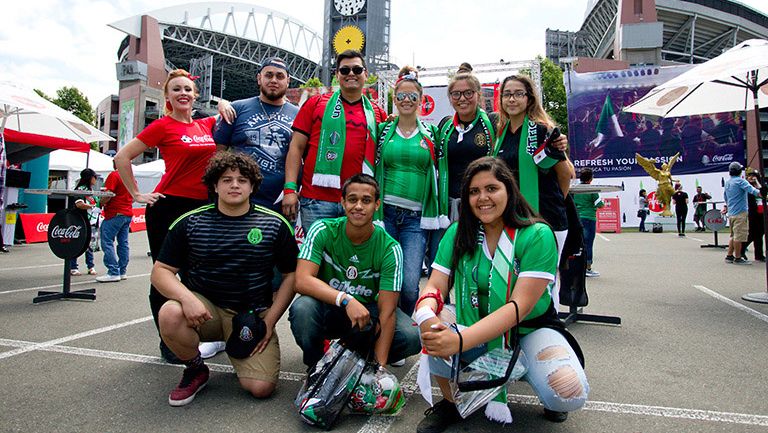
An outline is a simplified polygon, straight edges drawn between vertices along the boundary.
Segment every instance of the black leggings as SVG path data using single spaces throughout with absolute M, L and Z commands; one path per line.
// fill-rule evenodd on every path
M 154 205 L 147 207 L 146 214 L 146 229 L 153 264 L 157 259 L 170 226 L 178 217 L 189 211 L 209 203 L 208 199 L 204 200 L 165 195 L 167 197 L 159 199 Z M 149 298 L 150 306 L 156 327 L 159 329 L 158 318 L 159 311 L 162 306 L 168 299 L 163 296 L 153 285 L 150 285 Z
M 680 209 L 676 209 L 677 225 L 677 229 L 678 233 L 685 233 L 685 223 L 687 216 L 688 209 L 687 208 L 684 208 Z

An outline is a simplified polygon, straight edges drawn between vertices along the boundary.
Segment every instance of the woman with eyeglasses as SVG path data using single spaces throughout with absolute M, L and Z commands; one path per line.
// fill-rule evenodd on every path
M 505 78 L 501 84 L 498 104 L 499 108 L 497 122 L 498 138 L 492 153 L 506 162 L 512 171 L 524 197 L 532 208 L 550 225 L 557 238 L 558 258 L 562 252 L 569 228 L 565 201 L 570 185 L 570 181 L 575 175 L 575 171 L 565 152 L 554 147 L 549 143 L 553 137 L 555 125 L 542 106 L 532 80 L 526 76 L 513 75 Z M 559 299 L 557 291 L 552 294 L 557 307 Z
M 553 233 L 523 198 L 513 174 L 504 162 L 497 158 L 484 157 L 469 164 L 464 173 L 461 189 L 461 203 L 458 221 L 448 228 L 441 242 L 431 275 L 417 303 L 414 318 L 420 327 L 423 345 L 428 355 L 422 357 L 442 391 L 443 399 L 425 412 L 425 417 L 416 428 L 418 433 L 438 433 L 461 420 L 449 382 L 453 376 L 453 365 L 445 360 L 458 354 L 462 368 L 490 350 L 514 345 L 516 338 L 513 328 L 518 327 L 521 352 L 518 361 L 527 370 L 522 379 L 529 383 L 545 408 L 545 417 L 554 422 L 565 421 L 568 412 L 580 409 L 586 401 L 589 389 L 578 344 L 557 318 L 548 289 L 553 283 L 557 266 L 557 249 Z M 507 402 L 506 387 L 486 406 L 486 418 L 503 423 L 513 422 Z M 457 329 L 450 327 L 441 319 L 443 302 L 452 288 L 454 292 Z
M 445 169 L 445 158 L 440 158 L 441 152 L 436 147 L 437 129 L 433 126 L 422 122 L 418 117 L 422 99 L 422 87 L 418 80 L 417 72 L 407 65 L 401 69 L 394 87 L 394 102 L 399 115 L 390 122 L 380 125 L 377 151 L 375 177 L 383 189 L 383 204 L 376 213 L 376 221 L 382 221 L 387 232 L 401 244 L 404 256 L 403 281 L 399 308 L 408 315 L 412 314 L 419 290 L 419 286 L 428 233 L 448 226 L 446 191 L 439 189 L 438 174 Z

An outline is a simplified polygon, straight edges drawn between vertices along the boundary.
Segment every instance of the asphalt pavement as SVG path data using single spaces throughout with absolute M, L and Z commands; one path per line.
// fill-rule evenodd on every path
M 601 276 L 587 280 L 590 303 L 583 312 L 622 317 L 621 327 L 578 322 L 569 326 L 586 354 L 586 372 L 591 388 L 588 405 L 559 425 L 543 419 L 542 408 L 526 383 L 512 384 L 509 393 L 514 422 L 507 426 L 491 423 L 480 412 L 447 431 L 498 432 L 768 432 L 768 305 L 742 302 L 741 295 L 767 289 L 764 263 L 743 266 L 724 263 L 724 250 L 699 247 L 712 242 L 712 233 L 690 233 L 685 239 L 670 233 L 599 234 L 595 242 L 595 265 Z M 240 389 L 225 354 L 219 354 L 208 362 L 213 372 L 209 384 L 188 407 L 170 408 L 166 396 L 179 380 L 181 369 L 158 358 L 158 338 L 150 315 L 147 298 L 151 265 L 145 233 L 130 234 L 131 256 L 127 281 L 97 284 L 91 276 L 72 277 L 72 290 L 96 288 L 96 301 L 53 301 L 40 304 L 31 303 L 39 290 L 61 290 L 63 263 L 43 244 L 17 246 L 0 259 L 0 431 L 9 432 L 312 432 L 320 430 L 302 423 L 292 403 L 305 374 L 300 351 L 293 339 L 285 315 L 277 327 L 282 352 L 281 379 L 276 392 L 270 399 L 256 400 Z M 339 432 L 413 432 L 427 406 L 414 386 L 416 356 L 402 367 L 390 369 L 400 377 L 409 398 L 403 411 L 395 417 L 371 417 L 344 414 L 334 429 Z M 96 253 L 97 269 L 103 274 L 102 253 Z

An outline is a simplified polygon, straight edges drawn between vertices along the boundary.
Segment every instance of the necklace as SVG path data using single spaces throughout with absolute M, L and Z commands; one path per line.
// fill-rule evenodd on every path
M 274 120 L 280 116 L 285 106 L 285 102 L 280 106 L 280 110 L 275 114 L 272 116 L 268 114 L 264 106 L 264 102 L 259 98 L 261 109 L 264 115 L 267 119 L 270 122 Z

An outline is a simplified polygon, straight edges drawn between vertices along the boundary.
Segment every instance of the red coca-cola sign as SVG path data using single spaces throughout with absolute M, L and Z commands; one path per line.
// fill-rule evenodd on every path
M 54 215 L 53 213 L 37 214 L 19 214 L 26 242 L 31 243 L 46 242 L 48 238 L 48 233 L 49 223 Z
M 138 208 L 133 208 L 133 213 L 130 225 L 130 232 L 142 231 L 146 230 L 146 215 L 145 217 L 146 210 L 145 206 Z
M 711 209 L 705 213 L 704 218 L 704 223 L 707 228 L 713 231 L 718 231 L 726 226 L 726 221 L 724 217 L 719 209 Z
M 48 243 L 51 250 L 57 257 L 64 259 L 68 259 L 77 257 L 83 254 L 90 244 L 91 232 L 91 228 L 82 212 L 72 209 L 64 209 L 55 214 L 48 225 Z

